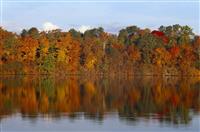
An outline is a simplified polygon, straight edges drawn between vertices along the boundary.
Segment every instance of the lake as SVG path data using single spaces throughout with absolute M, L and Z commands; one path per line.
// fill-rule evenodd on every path
M 33 76 L 0 76 L 0 122 L 1 132 L 14 131 L 120 131 L 153 132 L 157 131 L 170 132 L 180 132 L 184 131 L 191 132 L 199 132 L 200 130 L 200 78 L 194 77 L 155 77 L 151 76 L 121 77 L 91 77 L 80 76 L 56 77 L 51 77 L 41 76 L 37 77 Z

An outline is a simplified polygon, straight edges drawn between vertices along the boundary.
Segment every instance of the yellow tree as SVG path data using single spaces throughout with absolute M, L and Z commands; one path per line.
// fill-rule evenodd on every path
M 21 42 L 22 42 L 19 48 L 19 56 L 18 56 L 20 60 L 26 63 L 33 62 L 35 61 L 36 51 L 36 50 L 38 46 L 38 42 L 37 40 L 30 37 L 23 37 L 25 38 L 21 38 Z
M 59 41 L 57 41 L 56 45 L 58 48 L 58 61 L 65 63 L 67 66 L 67 70 L 72 73 L 77 72 L 79 64 L 80 58 L 79 59 L 80 53 L 80 45 L 79 41 L 78 41 L 74 39 L 73 38 L 70 33 L 65 33 L 67 34 L 63 34 L 63 35 Z

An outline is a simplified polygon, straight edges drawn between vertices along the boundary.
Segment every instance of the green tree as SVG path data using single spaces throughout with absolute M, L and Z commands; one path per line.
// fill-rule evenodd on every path
M 69 33 L 71 33 L 72 37 L 76 38 L 77 39 L 82 39 L 80 38 L 84 35 L 82 33 L 75 30 L 75 29 L 71 29 L 70 28 Z
M 83 34 L 84 38 L 91 37 L 98 37 L 96 38 L 100 37 L 100 34 L 104 32 L 104 29 L 101 27 L 97 28 L 96 28 L 85 31 L 84 36 Z
M 139 28 L 136 26 L 128 26 L 130 27 L 126 27 L 126 28 L 119 31 L 119 33 L 118 38 L 121 43 L 127 45 L 135 43 L 139 37 L 139 34 L 140 28 Z
M 23 29 L 20 35 L 22 36 L 20 37 L 27 37 L 28 35 L 28 31 L 25 29 Z
M 29 29 L 28 32 L 28 33 L 30 36 L 31 37 L 35 39 L 38 39 L 39 37 L 39 32 L 37 28 L 33 27 Z
M 153 52 L 154 49 L 157 48 L 163 47 L 164 44 L 163 44 L 162 40 L 161 40 L 153 35 L 151 34 L 147 34 L 143 36 L 139 41 L 137 45 L 140 50 L 142 54 L 140 55 L 142 55 L 142 59 L 144 63 L 150 63 L 152 62 Z

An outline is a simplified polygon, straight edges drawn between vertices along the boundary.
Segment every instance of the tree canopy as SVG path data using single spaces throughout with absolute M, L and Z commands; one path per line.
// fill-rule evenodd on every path
M 123 74 L 155 74 L 174 75 L 172 74 L 196 75 L 200 75 L 200 36 L 194 33 L 188 25 L 183 26 L 176 24 L 177 25 L 165 26 L 160 26 L 158 30 L 142 29 L 136 26 L 130 26 L 120 30 L 118 35 L 105 32 L 102 27 L 90 29 L 82 33 L 71 28 L 68 32 L 64 32 L 58 29 L 56 30 L 46 32 L 42 31 L 40 32 L 37 28 L 33 27 L 29 29 L 23 29 L 20 35 L 0 28 L 0 58 L 1 74 L 78 74 L 85 74 L 89 73 L 100 74 L 114 74 L 118 73 Z M 15 63 L 18 66 L 14 68 Z

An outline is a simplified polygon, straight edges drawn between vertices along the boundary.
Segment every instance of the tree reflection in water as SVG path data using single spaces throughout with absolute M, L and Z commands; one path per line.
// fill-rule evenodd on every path
M 106 115 L 110 113 L 118 113 L 120 119 L 131 122 L 135 122 L 139 119 L 143 118 L 144 119 L 150 120 L 154 119 L 163 122 L 177 124 L 187 124 L 191 121 L 194 114 L 198 114 L 200 111 L 199 105 L 200 101 L 199 97 L 200 93 L 200 80 L 199 78 L 157 77 L 136 77 L 132 78 L 92 77 L 82 77 L 72 76 L 60 79 L 51 77 L 27 77 L 17 76 L 13 77 L 0 77 L 0 119 L 13 114 L 20 113 L 22 117 L 33 119 L 39 117 L 47 117 L 58 119 L 64 116 L 70 119 L 74 119 L 79 118 L 82 114 L 86 118 L 103 121 Z

